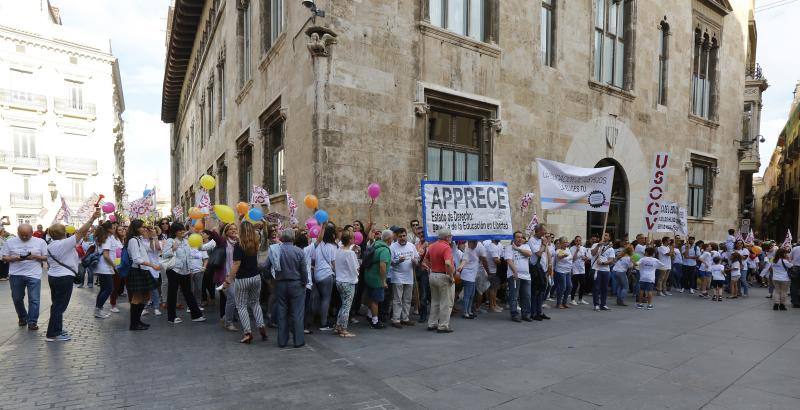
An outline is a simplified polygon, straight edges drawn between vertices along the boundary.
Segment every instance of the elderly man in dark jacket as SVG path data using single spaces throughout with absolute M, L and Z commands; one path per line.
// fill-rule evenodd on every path
M 288 344 L 290 322 L 293 335 L 294 348 L 304 346 L 304 325 L 305 289 L 308 279 L 307 269 L 304 252 L 293 244 L 295 237 L 295 232 L 291 228 L 281 232 L 281 246 L 270 248 L 271 254 L 267 261 L 266 271 L 274 271 L 276 282 L 276 290 L 278 305 L 278 347 L 284 347 Z

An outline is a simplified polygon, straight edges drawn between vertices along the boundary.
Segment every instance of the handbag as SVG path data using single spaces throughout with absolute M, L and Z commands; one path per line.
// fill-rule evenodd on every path
M 170 270 L 174 268 L 176 264 L 176 254 L 174 251 L 171 257 L 161 257 L 159 261 L 160 266 L 161 266 L 164 271 Z
M 224 266 L 226 259 L 226 251 L 224 246 L 220 247 L 216 247 L 210 252 L 207 264 L 207 269 L 215 270 Z

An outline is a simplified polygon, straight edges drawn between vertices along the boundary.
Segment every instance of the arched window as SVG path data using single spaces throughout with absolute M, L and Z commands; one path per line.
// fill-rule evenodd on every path
M 693 67 L 692 76 L 692 113 L 697 116 L 706 119 L 715 119 L 715 114 L 716 96 L 714 91 L 716 87 L 716 82 L 717 56 L 718 46 L 717 39 L 706 32 L 702 32 L 699 28 L 695 30 L 695 37 Z

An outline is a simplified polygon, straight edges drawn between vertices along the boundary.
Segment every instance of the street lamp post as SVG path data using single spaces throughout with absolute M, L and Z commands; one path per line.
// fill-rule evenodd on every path
M 48 183 L 48 190 L 50 194 L 51 198 L 51 201 L 55 201 L 58 194 L 58 192 L 56 188 L 56 185 L 53 180 Z

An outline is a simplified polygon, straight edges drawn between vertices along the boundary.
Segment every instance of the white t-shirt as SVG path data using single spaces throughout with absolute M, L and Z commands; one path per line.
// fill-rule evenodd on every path
M 731 263 L 730 268 L 731 278 L 736 278 L 741 276 L 741 266 L 740 262 L 736 261 Z
M 800 265 L 800 246 L 797 246 L 793 247 L 789 254 L 789 256 L 791 260 L 792 265 Z M 772 252 L 772 257 L 774 257 L 774 252 Z
M 574 255 L 573 260 L 572 271 L 573 275 L 578 275 L 585 274 L 585 262 L 584 258 L 589 256 L 589 250 L 585 247 L 582 246 L 578 247 L 574 246 L 570 248 L 570 252 Z
M 27 241 L 24 242 L 17 237 L 12 237 L 7 240 L 2 251 L 2 256 L 18 256 L 30 254 L 32 256 L 42 256 L 47 254 L 47 243 L 41 238 L 32 237 Z M 42 262 L 31 259 L 27 259 L 16 262 L 9 263 L 9 275 L 12 276 L 16 275 L 20 276 L 24 276 L 36 279 L 41 279 L 42 269 Z
M 336 252 L 336 262 L 335 266 L 337 282 L 341 282 L 345 283 L 354 284 L 358 283 L 358 276 L 359 264 L 358 259 L 353 249 L 356 245 L 350 245 L 350 248 L 339 248 Z
M 776 260 L 772 265 L 773 281 L 790 281 L 790 276 L 789 278 L 788 272 L 794 265 L 793 263 L 784 259 Z
M 334 274 L 331 264 L 335 262 L 335 259 L 337 247 L 333 244 L 323 242 L 317 245 L 314 254 L 315 267 L 314 272 L 315 281 L 320 281 L 325 279 Z
M 564 274 L 568 274 L 572 272 L 573 264 L 573 256 L 572 252 L 568 249 L 561 250 L 556 250 L 555 254 L 556 260 L 554 271 Z M 558 257 L 562 254 L 566 254 L 566 256 L 562 258 Z
M 200 251 L 202 250 L 192 248 L 190 253 L 189 264 L 189 273 L 195 273 L 199 272 L 203 270 L 203 260 L 208 258 L 206 251 Z
M 480 263 L 479 262 L 479 252 L 477 248 L 471 250 L 468 246 L 465 249 L 463 259 L 464 266 L 463 267 L 460 276 L 462 281 L 474 282 L 477 276 L 478 271 Z
M 307 282 L 306 289 L 313 289 L 312 276 L 314 271 L 313 266 L 313 257 L 316 248 L 313 242 L 303 249 L 305 257 L 308 277 L 307 278 Z
M 663 245 L 657 248 L 657 255 L 659 260 L 664 267 L 659 269 L 667 270 L 671 269 L 671 257 L 667 254 L 670 252 L 670 248 Z
M 633 263 L 630 256 L 625 255 L 615 262 L 613 266 L 613 272 L 626 272 L 633 267 Z
M 689 257 L 693 257 L 695 258 L 697 257 L 699 252 L 700 252 L 699 248 L 695 245 L 690 246 L 685 252 L 687 257 L 683 262 L 685 266 L 697 266 L 697 260 L 695 259 L 689 259 Z M 685 250 L 688 245 L 684 245 L 683 247 Z
M 710 266 L 710 271 L 712 275 L 712 280 L 725 280 L 724 271 L 725 267 L 721 264 L 714 264 Z
M 457 247 L 451 247 L 453 258 L 454 266 L 457 268 L 461 263 L 464 253 Z
M 517 273 L 519 279 L 530 280 L 531 276 L 529 270 L 529 259 L 520 252 L 513 249 L 513 245 L 508 245 L 505 249 L 505 260 L 509 261 L 509 264 L 513 263 L 516 269 Z M 530 246 L 527 244 L 523 244 L 518 248 L 530 251 Z M 510 266 L 507 272 L 507 277 L 512 278 L 514 274 Z
M 48 256 L 48 271 L 47 275 L 53 277 L 74 276 L 78 269 L 79 257 L 76 249 L 77 243 L 75 235 L 61 240 L 52 241 L 46 246 L 51 256 Z M 72 269 L 72 271 L 55 261 L 53 257 L 58 260 L 63 264 Z
M 713 259 L 712 254 L 706 251 L 703 251 L 698 258 L 700 262 L 700 266 L 699 270 L 704 272 L 708 272 L 710 271 L 710 267 L 713 263 Z
M 733 250 L 735 243 L 735 237 L 732 235 L 728 235 L 726 241 L 726 245 L 725 249 L 729 251 L 732 250 Z
M 489 269 L 489 273 L 494 275 L 497 271 L 497 266 L 494 258 L 502 259 L 503 256 L 501 247 L 490 240 L 486 240 L 488 241 L 484 241 L 483 246 L 486 251 L 487 265 Z
M 593 268 L 597 271 L 603 271 L 610 272 L 611 268 L 611 265 L 604 264 L 600 264 L 611 261 L 616 256 L 616 252 L 610 244 L 603 245 L 599 243 L 594 245 L 592 249 L 599 247 L 598 254 L 592 257 L 594 261 Z M 603 249 L 602 253 L 599 252 Z
M 642 244 L 638 244 L 638 243 L 635 245 L 634 252 L 639 254 L 642 256 L 644 256 L 646 248 L 646 246 Z
M 679 249 L 674 249 L 673 258 L 673 263 L 682 265 L 684 263 L 682 254 L 681 253 Z
M 406 244 L 401 246 L 399 242 L 393 242 L 390 246 L 391 256 L 392 262 L 389 270 L 389 274 L 392 284 L 413 284 L 413 264 L 419 260 L 419 254 L 416 249 L 416 246 L 410 242 L 406 242 Z M 399 262 L 401 257 L 405 258 L 403 262 Z
M 96 274 L 114 274 L 114 267 L 109 264 L 105 259 L 102 254 L 104 251 L 108 251 L 109 257 L 113 262 L 116 258 L 117 250 L 122 250 L 122 244 L 115 237 L 109 236 L 99 247 L 98 251 L 101 253 L 97 266 L 94 272 Z
M 643 257 L 638 261 L 640 276 L 640 282 L 655 283 L 656 274 L 655 273 L 656 269 L 662 269 L 663 265 L 658 259 L 651 257 Z
M 750 253 L 748 249 L 744 248 L 733 252 L 736 252 L 743 256 L 743 261 L 747 261 L 749 259 Z M 748 268 L 747 264 L 745 264 L 741 267 L 743 271 L 747 271 L 749 269 Z
M 144 239 L 144 237 L 141 241 L 143 246 L 146 250 L 148 257 L 149 261 L 154 264 L 159 265 L 160 263 L 159 252 L 151 247 L 151 241 L 150 239 Z M 160 271 L 156 270 L 151 267 L 143 267 L 150 272 L 152 277 L 156 279 L 160 277 Z M 155 241 L 155 239 L 152 240 Z
M 545 251 L 542 252 L 541 256 L 537 256 L 536 253 L 542 249 L 542 239 L 531 235 L 527 243 L 528 247 L 533 253 L 530 259 L 530 264 L 536 265 L 535 264 L 540 262 L 540 259 L 545 259 Z M 546 261 L 543 267 L 543 270 L 546 266 Z

